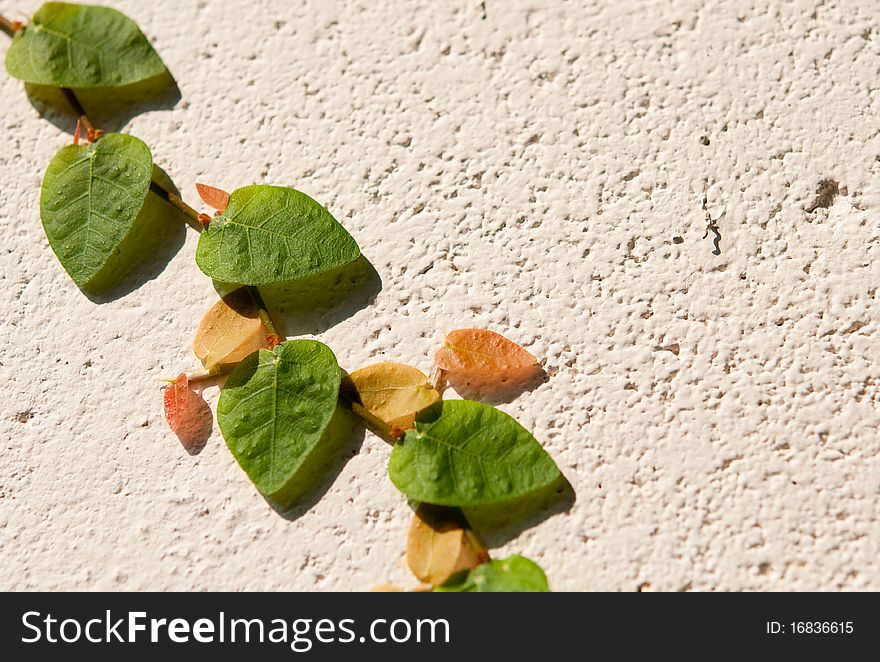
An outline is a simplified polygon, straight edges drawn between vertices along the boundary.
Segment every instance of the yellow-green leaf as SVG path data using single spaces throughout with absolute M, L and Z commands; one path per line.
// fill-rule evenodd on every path
M 262 494 L 282 506 L 289 506 L 301 483 L 309 480 L 309 457 L 320 452 L 320 446 L 334 443 L 326 435 L 337 408 L 340 379 L 340 371 L 334 354 L 325 344 L 311 340 L 294 340 L 281 343 L 272 351 L 262 349 L 250 355 L 236 367 L 223 388 L 217 407 L 217 421 L 227 444 L 236 459 Z
M 408 537 L 407 548 L 407 562 L 412 572 L 420 581 L 436 586 L 442 584 L 453 575 L 459 572 L 473 568 L 489 559 L 488 554 L 469 528 L 458 510 L 422 503 L 414 514 Z
M 247 288 L 239 288 L 226 295 L 209 310 L 201 320 L 193 342 L 193 350 L 206 369 L 212 370 L 221 365 L 237 363 L 255 351 L 266 346 L 266 330 L 261 320 L 258 309 Z
M 396 436 L 413 427 L 416 414 L 420 411 L 440 400 L 440 395 L 431 385 L 426 375 L 416 368 L 402 364 L 390 362 L 383 362 L 356 370 L 350 374 L 344 384 L 344 388 L 347 395 L 380 421 L 387 425 L 392 435 Z

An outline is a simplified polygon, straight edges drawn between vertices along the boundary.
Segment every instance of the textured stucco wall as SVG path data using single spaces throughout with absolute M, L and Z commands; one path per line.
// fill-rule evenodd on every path
M 541 562 L 556 590 L 880 589 L 880 456 L 878 290 L 880 283 L 880 12 L 874 0 L 564 2 L 556 1 L 264 2 L 111 2 L 138 21 L 176 77 L 183 99 L 135 115 L 113 114 L 102 123 L 140 136 L 192 202 L 196 180 L 228 188 L 255 182 L 295 185 L 325 204 L 351 230 L 382 279 L 374 302 L 358 297 L 333 310 L 296 316 L 289 329 L 327 342 L 347 369 L 382 359 L 412 363 L 426 370 L 444 329 L 487 325 L 517 340 L 545 361 L 550 381 L 502 406 L 537 434 L 573 484 L 576 502 L 525 530 L 498 528 L 489 540 Z M 349 458 L 322 499 L 293 522 L 278 516 L 256 493 L 216 432 L 200 456 L 188 456 L 162 420 L 160 379 L 197 366 L 189 347 L 196 324 L 216 295 L 193 261 L 197 235 L 175 226 L 136 284 L 102 302 L 80 294 L 49 250 L 38 220 L 39 183 L 51 155 L 70 140 L 68 117 L 40 114 L 5 71 L 0 77 L 0 224 L 4 235 L 0 264 L 0 588 L 9 589 L 364 589 L 385 581 L 413 585 L 402 559 L 411 511 L 385 475 L 389 448 L 371 434 L 351 442 Z M 828 207 L 808 212 L 822 179 L 838 181 L 841 192 Z M 4 0 L 2 12 L 33 11 L 39 2 Z

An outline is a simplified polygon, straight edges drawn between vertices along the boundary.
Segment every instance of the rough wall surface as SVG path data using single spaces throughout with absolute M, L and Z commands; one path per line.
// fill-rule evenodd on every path
M 332 308 L 288 319 L 289 332 L 326 341 L 348 369 L 383 359 L 410 363 L 426 370 L 445 329 L 487 325 L 523 344 L 544 361 L 550 380 L 501 407 L 535 432 L 569 478 L 577 499 L 519 526 L 489 532 L 498 554 L 521 552 L 543 564 L 555 590 L 880 589 L 880 375 L 877 292 L 880 281 L 880 15 L 874 0 L 564 2 L 553 0 L 223 2 L 110 2 L 138 21 L 176 77 L 182 99 L 129 113 L 96 114 L 105 126 L 139 135 L 192 203 L 196 180 L 228 188 L 255 182 L 294 185 L 321 201 L 349 228 L 376 269 L 382 288 Z M 389 448 L 370 434 L 353 440 L 336 478 L 319 500 L 292 520 L 277 515 L 254 490 L 216 432 L 200 455 L 190 457 L 168 430 L 161 413 L 161 379 L 198 366 L 189 346 L 197 322 L 217 296 L 193 261 L 197 235 L 169 223 L 166 238 L 135 280 L 112 295 L 91 301 L 74 286 L 50 251 L 38 220 L 41 173 L 56 150 L 71 140 L 72 119 L 28 100 L 21 83 L 0 74 L 0 225 L 5 233 L 0 258 L 0 589 L 365 589 L 380 583 L 414 584 L 402 560 L 410 510 L 385 475 Z M 5 14 L 36 10 L 38 1 L 0 4 Z

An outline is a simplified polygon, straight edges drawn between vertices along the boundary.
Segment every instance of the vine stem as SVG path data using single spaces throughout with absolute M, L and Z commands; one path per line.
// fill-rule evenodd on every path
M 165 187 L 154 179 L 151 179 L 150 186 L 150 190 L 159 197 L 177 209 L 187 217 L 187 221 L 190 226 L 199 231 L 203 228 L 201 221 L 199 220 L 200 214 L 193 208 L 186 203 L 177 195 Z
M 185 215 L 189 224 L 200 232 L 203 227 L 200 213 L 183 201 L 180 197 L 155 180 L 151 178 L 150 190 Z M 397 440 L 388 426 L 371 414 L 358 403 L 343 396 L 355 414 L 378 436 L 393 446 Z M 270 339 L 277 339 L 278 343 L 284 339 L 273 319 L 257 287 L 248 286 L 249 293 L 258 309 L 260 317 Z M 62 93 L 77 115 L 83 127 L 91 134 L 100 133 L 100 129 L 93 123 L 73 90 L 69 88 L 61 88 Z M 233 365 L 210 371 L 206 370 L 187 373 L 188 382 L 196 382 L 216 378 L 231 372 Z M 22 26 L 0 14 L 0 30 L 11 39 Z M 469 523 L 460 509 L 453 509 L 458 512 L 470 536 L 474 535 Z M 482 548 L 488 561 L 488 551 L 476 540 L 477 548 Z
M 150 183 L 150 190 L 156 195 L 181 212 L 186 218 L 189 225 L 200 232 L 204 229 L 203 219 L 208 218 L 183 201 L 181 197 L 163 185 L 153 177 Z M 279 328 L 273 319 L 258 289 L 253 286 L 247 286 L 248 291 L 257 308 L 261 320 L 266 328 L 267 339 L 272 348 L 284 340 L 284 336 L 279 332 Z M 88 116 L 84 108 L 73 90 L 69 88 L 61 88 L 63 93 L 83 125 L 91 135 L 100 134 L 100 130 Z
M 150 189 L 153 193 L 182 213 L 187 219 L 187 223 L 199 232 L 204 228 L 203 221 L 205 217 L 189 205 L 178 195 L 151 177 Z M 257 287 L 248 286 L 248 291 L 258 310 L 260 318 L 267 332 L 267 339 L 272 347 L 283 341 L 284 337 L 280 332 L 280 327 L 276 324 Z M 101 131 L 91 119 L 73 89 L 62 87 L 61 91 L 67 101 L 78 117 L 81 124 L 87 130 L 90 140 L 101 136 Z M 21 26 L 0 14 L 0 30 L 11 38 Z M 216 376 L 216 373 L 193 373 L 190 379 L 196 381 Z
M 4 16 L 0 15 L 0 31 L 4 32 L 7 36 L 11 38 L 15 36 L 16 30 L 16 24 L 8 19 Z

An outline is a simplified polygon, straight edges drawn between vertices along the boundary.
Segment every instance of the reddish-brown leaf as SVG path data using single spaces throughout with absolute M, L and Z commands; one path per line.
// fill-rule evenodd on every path
M 446 337 L 443 346 L 436 352 L 435 363 L 451 383 L 485 393 L 523 387 L 534 378 L 543 373 L 535 357 L 522 347 L 497 333 L 486 329 L 463 329 L 450 332 Z
M 211 431 L 213 419 L 210 408 L 201 395 L 192 388 L 185 373 L 181 373 L 164 391 L 164 412 L 170 428 L 178 437 L 185 449 L 192 455 L 200 452 Z
M 199 195 L 205 204 L 221 212 L 225 211 L 229 201 L 229 194 L 221 189 L 196 182 L 196 187 Z

